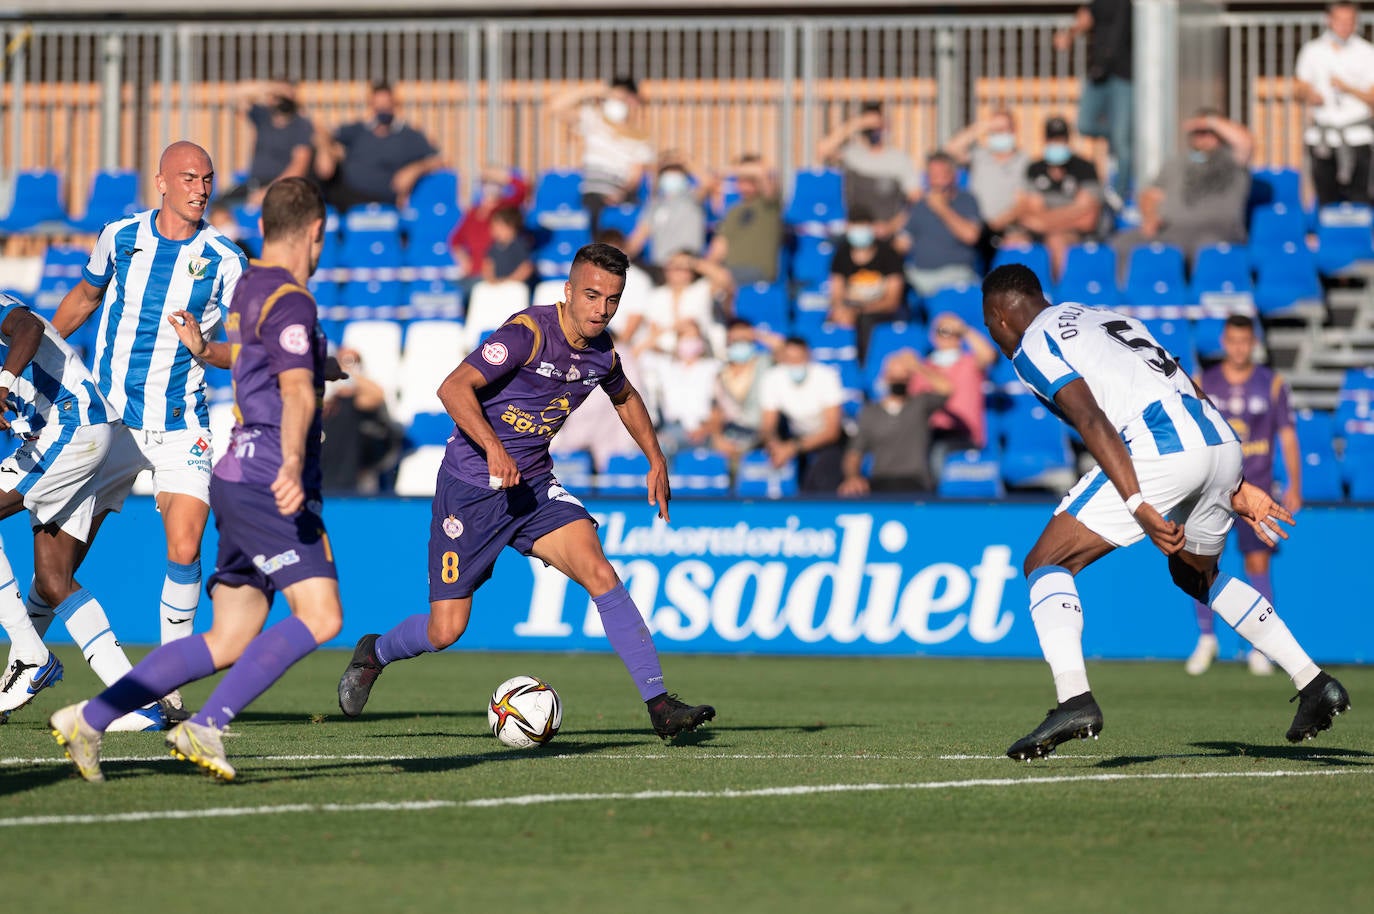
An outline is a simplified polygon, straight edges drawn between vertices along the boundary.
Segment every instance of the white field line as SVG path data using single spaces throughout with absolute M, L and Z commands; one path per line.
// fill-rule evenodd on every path
M 372 811 L 395 812 L 469 808 L 473 809 L 575 802 L 617 802 L 622 801 L 774 798 L 828 794 L 993 788 L 1085 782 L 1106 782 L 1305 777 L 1329 777 L 1371 773 L 1374 769 L 1343 769 L 1170 773 L 1106 774 L 893 783 L 805 785 L 710 791 L 648 791 L 622 793 L 534 794 L 455 801 L 446 800 L 379 802 L 356 804 L 293 804 L 172 810 L 153 810 L 108 814 L 30 816 L 0 818 L 0 828 L 129 823 L 133 822 L 245 817 L 299 813 L 348 813 Z

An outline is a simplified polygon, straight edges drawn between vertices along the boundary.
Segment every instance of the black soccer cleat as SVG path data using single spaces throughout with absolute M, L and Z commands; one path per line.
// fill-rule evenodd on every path
M 169 729 L 191 718 L 192 713 L 183 706 L 178 706 L 168 699 L 164 698 L 157 701 Z
M 1058 745 L 1073 738 L 1085 739 L 1089 737 L 1096 738 L 1103 728 L 1103 714 L 1091 695 L 1091 691 L 1069 699 L 1048 712 L 1044 721 L 1032 732 L 1014 743 L 1006 752 L 1010 759 L 1026 761 L 1050 755 Z
M 664 693 L 646 702 L 655 733 L 663 740 L 669 741 L 684 731 L 692 731 L 699 725 L 714 718 L 716 709 L 708 705 L 690 706 L 679 700 L 675 694 Z
M 1349 695 L 1340 682 L 1325 672 L 1321 673 L 1289 701 L 1298 701 L 1299 705 L 1292 724 L 1286 734 L 1288 740 L 1295 743 L 1314 738 L 1320 732 L 1330 728 L 1335 717 L 1351 708 Z
M 367 702 L 373 685 L 383 669 L 383 665 L 377 660 L 375 649 L 376 642 L 380 636 L 376 634 L 368 634 L 363 636 L 357 643 L 351 660 L 339 683 L 338 689 L 339 705 L 342 712 L 349 717 L 356 717 L 360 715 Z

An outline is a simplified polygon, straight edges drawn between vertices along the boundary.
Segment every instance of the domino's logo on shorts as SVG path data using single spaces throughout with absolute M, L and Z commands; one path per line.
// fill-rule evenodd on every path
M 211 444 L 203 437 L 199 437 L 190 449 L 190 453 L 196 457 L 202 457 L 210 450 Z
M 258 555 L 252 559 L 253 563 L 263 574 L 270 575 L 286 567 L 300 562 L 300 555 L 293 549 L 270 557 Z

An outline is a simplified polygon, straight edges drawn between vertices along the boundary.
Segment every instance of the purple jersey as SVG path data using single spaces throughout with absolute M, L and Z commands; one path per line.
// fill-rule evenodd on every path
M 317 403 L 323 398 L 327 341 L 318 326 L 315 299 L 286 269 L 254 261 L 234 291 L 226 324 L 231 351 L 236 421 L 229 448 L 214 470 L 214 475 L 226 481 L 269 485 L 274 482 L 282 464 L 281 433 L 282 401 L 276 376 L 289 369 L 304 368 L 313 371 Z M 307 490 L 318 490 L 320 482 L 321 417 L 317 408 L 307 435 L 301 482 Z
M 463 361 L 480 373 L 488 383 L 476 392 L 486 418 L 523 477 L 533 478 L 552 471 L 549 443 L 566 419 L 599 385 L 614 401 L 627 391 L 628 385 L 609 335 L 605 331 L 583 348 L 573 347 L 561 323 L 562 305 L 531 307 L 513 316 Z M 449 441 L 443 464 L 445 470 L 459 480 L 486 489 L 489 477 L 485 452 L 459 429 Z
M 1243 449 L 1243 472 L 1246 479 L 1267 491 L 1272 487 L 1275 439 L 1280 429 L 1294 427 L 1294 420 L 1290 406 L 1288 388 L 1282 377 L 1263 364 L 1255 366 L 1246 381 L 1235 385 L 1227 381 L 1220 364 L 1203 372 L 1200 385 L 1237 434 Z

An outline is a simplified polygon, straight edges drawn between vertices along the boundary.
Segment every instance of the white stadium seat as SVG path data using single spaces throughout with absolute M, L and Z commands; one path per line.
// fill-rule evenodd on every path
M 469 350 L 475 348 L 483 333 L 501 326 L 510 316 L 530 306 L 529 288 L 523 283 L 508 281 L 495 282 L 481 281 L 474 286 L 469 300 L 466 321 L 468 346 Z
M 343 337 L 343 346 L 356 349 L 361 356 L 363 372 L 386 391 L 388 408 L 393 409 L 397 406 L 400 375 L 402 331 L 400 323 L 386 320 L 362 320 L 349 322 L 345 327 Z
M 537 305 L 552 305 L 563 301 L 566 281 L 565 279 L 549 279 L 540 282 L 535 288 L 531 298 L 531 303 Z
M 417 413 L 444 412 L 436 390 L 445 377 L 457 366 L 470 350 L 466 344 L 466 334 L 463 325 L 455 321 L 430 320 L 413 322 L 408 328 L 400 368 L 400 389 L 398 406 L 392 417 L 406 425 Z
M 406 496 L 431 497 L 435 494 L 437 476 L 446 448 L 441 445 L 429 445 L 417 449 L 402 459 L 398 468 L 395 490 L 397 495 Z

